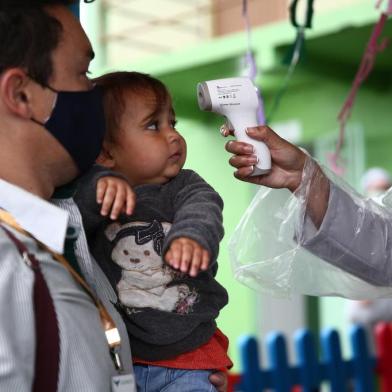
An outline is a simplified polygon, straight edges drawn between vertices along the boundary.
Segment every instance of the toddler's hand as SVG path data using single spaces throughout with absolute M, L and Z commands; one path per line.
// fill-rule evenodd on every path
M 209 252 L 202 247 L 198 242 L 186 237 L 181 237 L 172 241 L 168 250 L 164 258 L 167 263 L 172 267 L 190 275 L 190 276 L 195 277 L 200 270 L 205 270 L 209 267 L 210 257 Z
M 126 180 L 116 177 L 110 176 L 106 176 L 99 179 L 97 183 L 97 191 L 96 195 L 98 204 L 102 204 L 100 213 L 104 216 L 108 215 L 110 211 L 110 219 L 116 220 L 121 212 L 131 215 L 135 205 L 135 194 Z

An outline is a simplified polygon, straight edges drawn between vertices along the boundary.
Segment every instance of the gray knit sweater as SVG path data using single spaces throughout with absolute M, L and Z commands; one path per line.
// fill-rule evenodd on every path
M 115 223 L 99 214 L 100 207 L 96 202 L 96 184 L 98 179 L 106 175 L 116 174 L 96 165 L 79 183 L 75 198 L 82 215 L 86 233 L 91 252 L 98 262 L 118 294 L 118 301 L 116 305 L 122 314 L 128 330 L 133 354 L 145 360 L 164 360 L 195 349 L 209 340 L 216 330 L 216 319 L 221 308 L 226 305 L 228 299 L 226 290 L 214 279 L 217 269 L 216 261 L 219 249 L 219 243 L 223 236 L 222 215 L 223 202 L 219 195 L 197 174 L 190 170 L 183 170 L 173 179 L 162 185 L 148 184 L 135 187 L 136 199 L 136 209 L 130 217 L 123 214 Z M 211 253 L 211 266 L 208 271 L 200 273 L 194 278 L 174 270 L 164 263 L 163 258 L 171 242 L 177 237 L 188 237 L 196 241 Z

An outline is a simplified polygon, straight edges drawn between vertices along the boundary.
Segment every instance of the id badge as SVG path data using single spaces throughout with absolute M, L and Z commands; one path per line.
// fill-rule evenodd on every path
M 113 376 L 112 379 L 112 392 L 135 392 L 136 390 L 135 379 L 133 374 L 127 374 L 125 375 L 121 375 Z

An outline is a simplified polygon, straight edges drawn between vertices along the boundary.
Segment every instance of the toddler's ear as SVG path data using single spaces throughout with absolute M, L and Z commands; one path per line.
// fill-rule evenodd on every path
M 110 169 L 114 167 L 115 163 L 114 159 L 110 151 L 110 147 L 106 141 L 104 141 L 103 144 L 101 151 L 99 155 L 96 160 L 96 163 L 100 165 Z

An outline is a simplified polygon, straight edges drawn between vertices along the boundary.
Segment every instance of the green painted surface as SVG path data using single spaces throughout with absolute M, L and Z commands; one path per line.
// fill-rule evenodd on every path
M 130 67 L 140 69 L 156 75 L 167 74 L 189 69 L 207 64 L 212 64 L 227 59 L 243 55 L 246 42 L 246 35 L 242 32 L 232 34 L 204 41 L 203 43 L 160 56 L 149 58 L 145 61 L 133 64 L 124 64 L 125 68 Z M 354 7 L 347 6 L 337 11 L 320 15 L 315 14 L 314 21 L 314 29 L 307 31 L 307 37 L 313 38 L 332 33 L 348 25 L 355 26 L 363 25 L 373 21 L 378 14 L 367 0 Z M 290 43 L 294 40 L 295 33 L 292 27 L 285 21 L 284 21 L 253 29 L 252 42 L 260 65 L 265 70 L 275 66 L 276 62 L 275 51 L 276 47 Z
M 196 122 L 180 118 L 178 128 L 187 141 L 188 149 L 188 156 L 186 166 L 196 171 L 216 189 L 224 200 L 224 214 L 225 237 L 220 246 L 219 267 L 217 278 L 220 283 L 228 289 L 230 298 L 229 303 L 223 310 L 218 320 L 218 325 L 224 333 L 228 335 L 230 340 L 230 353 L 235 363 L 238 364 L 238 351 L 236 345 L 239 336 L 247 333 L 256 334 L 256 320 L 254 316 L 255 306 L 255 297 L 254 292 L 235 281 L 232 275 L 230 262 L 228 257 L 227 244 L 230 236 L 248 204 L 253 190 L 251 185 L 244 183 L 240 183 L 233 177 L 232 172 L 227 163 L 229 155 L 223 151 L 224 141 L 218 130 L 220 122 Z

